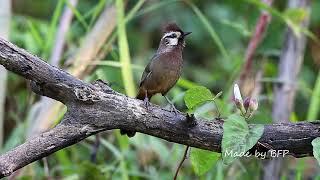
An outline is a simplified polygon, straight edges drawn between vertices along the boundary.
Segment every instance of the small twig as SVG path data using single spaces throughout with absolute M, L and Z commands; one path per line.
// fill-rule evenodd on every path
M 266 30 L 271 18 L 271 15 L 267 12 L 263 11 L 265 12 L 262 12 L 256 25 L 255 31 L 253 35 L 250 40 L 249 44 L 246 51 L 245 58 L 245 63 L 243 68 L 240 74 L 239 84 L 242 90 L 242 88 L 243 84 L 249 73 L 250 73 L 253 61 L 254 54 L 258 46 L 262 40 L 263 38 L 263 36 Z M 273 1 L 273 0 L 263 0 L 261 1 L 270 7 Z
M 180 162 L 177 168 L 175 173 L 174 180 L 176 180 L 180 169 L 181 168 L 183 163 L 187 156 L 188 150 L 190 146 L 186 146 L 186 147 L 183 157 Z

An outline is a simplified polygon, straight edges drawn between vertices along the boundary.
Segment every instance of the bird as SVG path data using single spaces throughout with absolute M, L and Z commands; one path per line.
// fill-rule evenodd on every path
M 151 97 L 156 94 L 160 93 L 164 96 L 167 101 L 171 106 L 176 115 L 177 111 L 174 105 L 166 96 L 167 92 L 175 85 L 180 77 L 182 71 L 183 63 L 183 59 L 182 55 L 185 44 L 185 37 L 192 32 L 185 32 L 180 29 L 176 23 L 168 23 L 163 29 L 163 33 L 156 53 L 145 68 L 140 81 L 138 93 L 136 98 L 144 101 L 145 107 L 148 109 Z M 121 129 L 120 133 L 129 137 L 133 137 L 135 135 L 135 131 Z

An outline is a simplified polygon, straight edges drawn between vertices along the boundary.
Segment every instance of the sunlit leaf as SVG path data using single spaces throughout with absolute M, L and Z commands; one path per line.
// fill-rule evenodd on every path
M 286 17 L 296 24 L 300 23 L 304 20 L 307 15 L 307 12 L 302 8 L 290 8 L 292 9 L 288 9 L 284 12 L 284 16 Z
M 312 142 L 313 150 L 313 154 L 316 159 L 317 159 L 319 165 L 320 163 L 320 137 L 315 138 Z
M 209 101 L 213 99 L 213 96 L 209 89 L 205 88 L 207 87 L 200 86 L 196 86 L 196 87 L 189 89 L 186 93 L 184 99 L 185 103 L 188 108 L 188 109 L 192 109 L 198 105 L 199 105 L 207 101 Z
M 223 134 L 222 145 L 222 153 L 223 161 L 225 164 L 229 164 L 234 160 L 239 157 L 245 156 L 247 151 L 253 147 L 257 142 L 259 140 L 263 133 L 264 127 L 263 125 L 256 125 L 250 128 L 249 129 L 247 122 L 242 116 L 234 114 L 230 116 L 229 116 L 225 122 L 223 126 L 223 130 L 224 130 Z

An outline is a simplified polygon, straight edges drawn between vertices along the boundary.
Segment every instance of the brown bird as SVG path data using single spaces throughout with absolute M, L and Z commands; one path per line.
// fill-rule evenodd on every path
M 140 81 L 139 90 L 138 94 L 136 98 L 139 99 L 144 100 L 146 108 L 148 109 L 149 101 L 154 94 L 161 93 L 172 107 L 176 114 L 177 111 L 173 104 L 165 95 L 176 83 L 180 77 L 183 64 L 182 52 L 185 45 L 184 38 L 192 32 L 184 32 L 174 23 L 170 23 L 165 26 L 163 33 L 158 49 L 156 53 L 146 67 L 143 73 Z M 121 134 L 127 134 L 127 136 L 131 137 L 135 135 L 135 132 L 121 129 Z

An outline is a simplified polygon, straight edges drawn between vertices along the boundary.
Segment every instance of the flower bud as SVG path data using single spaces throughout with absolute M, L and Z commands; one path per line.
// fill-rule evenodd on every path
M 249 102 L 249 104 L 248 109 L 252 111 L 256 111 L 258 108 L 258 103 L 257 99 L 253 98 L 251 98 Z
M 246 111 L 245 116 L 246 118 L 250 118 L 252 116 L 253 112 L 257 110 L 258 106 L 258 102 L 257 99 L 253 98 L 247 97 L 244 102 L 244 107 Z
M 250 102 L 251 97 L 250 99 L 250 97 L 246 97 L 244 101 L 244 107 L 247 112 Z
M 241 114 L 245 114 L 246 111 L 243 104 L 243 101 L 239 87 L 236 83 L 234 86 L 234 99 L 233 99 L 236 106 L 241 112 Z

